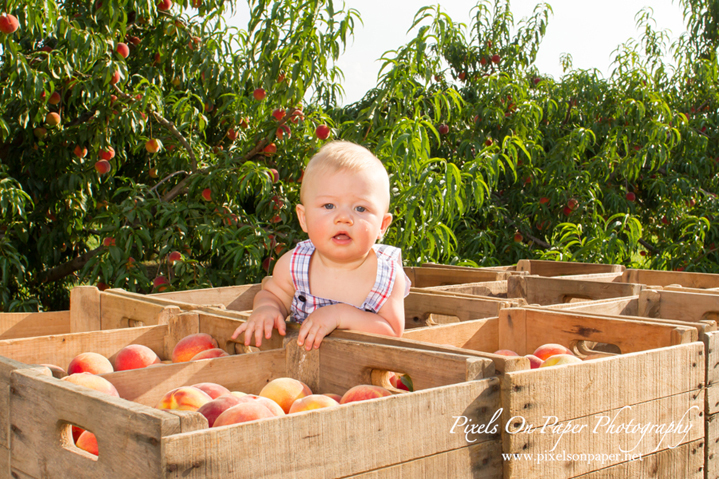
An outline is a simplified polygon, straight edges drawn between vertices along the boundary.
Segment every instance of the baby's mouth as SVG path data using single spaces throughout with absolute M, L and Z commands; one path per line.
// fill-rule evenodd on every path
M 339 240 L 349 240 L 350 238 L 347 234 L 341 233 L 336 235 L 332 238 Z

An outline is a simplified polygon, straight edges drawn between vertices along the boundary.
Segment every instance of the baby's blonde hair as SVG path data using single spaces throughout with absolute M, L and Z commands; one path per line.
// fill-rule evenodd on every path
M 387 198 L 389 201 L 389 177 L 385 168 L 381 161 L 366 148 L 360 145 L 351 142 L 340 140 L 335 140 L 324 145 L 310 160 L 305 170 L 300 190 L 300 201 L 304 202 L 307 179 L 319 174 L 327 172 L 335 172 L 344 170 L 352 172 L 355 172 L 367 169 L 372 169 L 382 173 L 386 180 L 388 194 Z

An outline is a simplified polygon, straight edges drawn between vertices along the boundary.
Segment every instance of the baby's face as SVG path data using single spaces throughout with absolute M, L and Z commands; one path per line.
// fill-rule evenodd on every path
M 371 169 L 365 169 L 357 172 L 344 170 L 336 171 L 329 171 L 314 175 L 305 186 L 304 203 L 297 206 L 298 218 L 303 229 L 308 235 L 319 252 L 333 261 L 344 263 L 363 259 L 376 241 L 391 223 L 392 216 L 387 212 L 389 199 L 388 184 L 385 174 Z

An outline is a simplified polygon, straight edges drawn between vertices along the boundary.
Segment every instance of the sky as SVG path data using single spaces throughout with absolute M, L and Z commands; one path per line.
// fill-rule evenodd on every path
M 563 73 L 559 58 L 564 54 L 571 54 L 573 68 L 584 69 L 596 68 L 606 77 L 610 76 L 613 51 L 621 44 L 632 38 L 640 39 L 640 33 L 636 27 L 635 15 L 646 6 L 652 7 L 657 30 L 668 30 L 670 39 L 677 39 L 685 30 L 681 6 L 677 0 L 548 0 L 553 12 L 550 16 L 546 34 L 540 46 L 536 64 L 539 71 L 559 79 Z M 472 0 L 444 0 L 437 2 L 414 0 L 346 0 L 346 6 L 358 10 L 363 23 L 356 23 L 353 39 L 338 62 L 338 66 L 344 73 L 345 104 L 359 100 L 367 91 L 376 85 L 378 72 L 381 65 L 378 60 L 385 51 L 397 49 L 416 35 L 414 30 L 408 34 L 414 15 L 422 6 L 440 4 L 442 9 L 456 22 L 469 24 L 471 10 L 477 2 Z M 522 18 L 530 16 L 538 2 L 534 0 L 514 0 L 510 3 L 516 26 Z M 247 5 L 240 2 L 238 13 L 228 23 L 242 28 L 246 26 L 249 15 Z

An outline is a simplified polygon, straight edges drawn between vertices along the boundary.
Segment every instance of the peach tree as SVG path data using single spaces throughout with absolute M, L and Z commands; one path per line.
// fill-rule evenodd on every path
M 331 1 L 249 1 L 251 18 L 246 30 L 227 26 L 225 20 L 235 5 L 217 0 L 150 1 L 124 0 L 70 1 L 4 0 L 0 6 L 18 20 L 18 29 L 0 37 L 0 310 L 67 307 L 68 287 L 81 282 L 145 292 L 215 286 L 258 281 L 269 267 L 268 262 L 295 243 L 299 231 L 289 198 L 296 198 L 304 162 L 321 144 L 314 131 L 325 122 L 322 106 L 337 101 L 340 75 L 334 65 L 352 31 L 358 12 L 336 8 Z M 318 134 L 325 140 L 330 132 L 326 125 Z
M 565 75 L 559 80 L 540 73 L 533 64 L 552 11 L 548 4 L 539 4 L 531 16 L 515 24 L 508 2 L 484 0 L 474 6 L 472 23 L 464 28 L 436 7 L 421 8 L 415 19 L 416 37 L 406 45 L 384 55 L 384 69 L 376 87 L 360 101 L 332 114 L 341 125 L 340 135 L 372 144 L 381 156 L 392 159 L 399 223 L 387 240 L 401 246 L 411 262 L 436 261 L 474 265 L 514 264 L 521 257 L 623 264 L 634 267 L 719 272 L 719 221 L 717 217 L 719 187 L 717 21 L 711 2 L 696 0 L 682 1 L 689 32 L 671 45 L 666 32 L 655 30 L 650 10 L 641 11 L 636 17 L 642 36 L 617 47 L 611 78 L 603 78 L 599 72 L 572 69 L 570 56 L 564 57 Z M 672 56 L 675 66 L 666 63 L 664 54 Z

